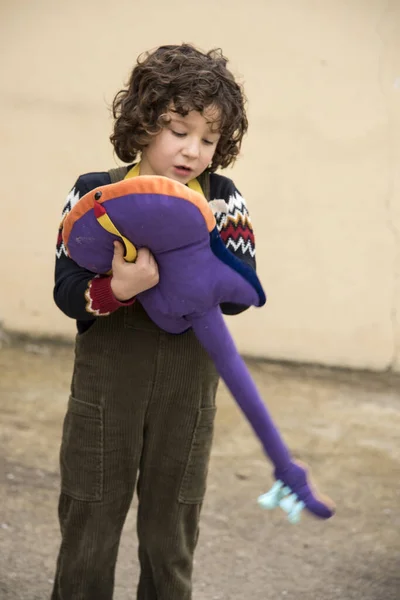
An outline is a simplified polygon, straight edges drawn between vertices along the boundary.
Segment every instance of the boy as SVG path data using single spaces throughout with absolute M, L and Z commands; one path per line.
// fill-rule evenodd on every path
M 77 323 L 74 372 L 60 451 L 61 477 L 59 516 L 62 538 L 52 600 L 112 600 L 119 540 L 137 479 L 138 509 L 137 519 L 140 571 L 137 600 L 190 600 L 193 557 L 198 537 L 200 512 L 204 497 L 212 439 L 218 378 L 215 368 L 191 331 L 176 336 L 163 332 L 148 317 L 134 296 L 158 283 L 157 264 L 147 248 L 140 249 L 135 264 L 124 262 L 122 245 L 116 242 L 111 276 L 100 277 L 80 267 L 66 255 L 60 228 L 57 250 L 54 296 L 57 306 Z M 164 46 L 145 56 L 134 68 L 127 88 L 118 93 L 113 102 L 114 128 L 111 140 L 118 157 L 130 166 L 104 173 L 90 173 L 79 177 L 67 199 L 64 216 L 81 196 L 98 186 L 138 174 L 166 176 L 190 186 L 195 181 L 208 200 L 224 199 L 229 213 L 215 215 L 222 238 L 229 249 L 255 269 L 254 239 L 245 202 L 231 180 L 213 173 L 217 168 L 233 164 L 247 128 L 244 93 L 232 76 L 220 51 L 203 53 L 188 44 Z M 225 314 L 238 314 L 244 307 L 229 304 L 221 306 Z

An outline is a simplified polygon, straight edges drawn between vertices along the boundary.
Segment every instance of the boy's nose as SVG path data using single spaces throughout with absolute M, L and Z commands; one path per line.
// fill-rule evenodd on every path
M 186 143 L 183 150 L 183 153 L 186 157 L 191 158 L 197 158 L 199 155 L 199 143 L 197 140 L 193 140 L 189 141 L 188 139 L 187 145 Z

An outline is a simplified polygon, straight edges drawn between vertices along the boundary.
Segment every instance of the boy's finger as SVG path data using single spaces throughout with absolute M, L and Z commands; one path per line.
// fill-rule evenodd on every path
M 146 261 L 150 262 L 151 254 L 147 248 L 143 247 L 138 250 L 138 261 L 139 259 L 142 261 Z
M 123 245 L 119 242 L 118 241 L 114 241 L 114 259 L 120 260 L 123 259 L 124 255 L 124 249 Z

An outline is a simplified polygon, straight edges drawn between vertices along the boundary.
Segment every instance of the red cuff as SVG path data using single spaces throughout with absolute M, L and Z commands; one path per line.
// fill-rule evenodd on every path
M 86 311 L 97 316 L 106 316 L 115 311 L 120 307 L 132 305 L 135 301 L 135 297 L 125 302 L 121 302 L 114 297 L 111 287 L 111 276 L 104 276 L 102 277 L 96 277 L 90 281 L 87 289 L 85 293 L 85 297 L 87 302 L 86 307 Z

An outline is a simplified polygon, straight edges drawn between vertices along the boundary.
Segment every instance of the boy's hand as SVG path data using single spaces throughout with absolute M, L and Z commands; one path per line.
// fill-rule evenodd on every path
M 153 287 L 158 283 L 159 279 L 158 266 L 153 256 L 147 248 L 142 248 L 138 250 L 137 258 L 135 263 L 129 263 L 124 260 L 124 250 L 123 245 L 119 242 L 114 242 L 114 255 L 112 263 L 112 268 L 111 289 L 116 299 L 122 302 L 129 300 L 141 292 Z

